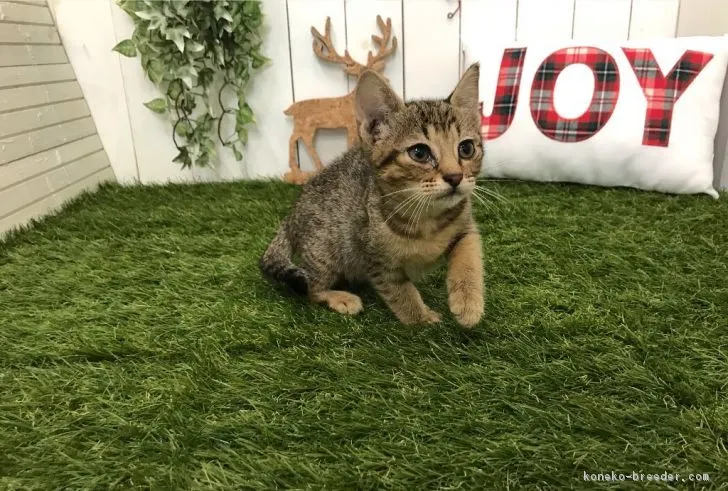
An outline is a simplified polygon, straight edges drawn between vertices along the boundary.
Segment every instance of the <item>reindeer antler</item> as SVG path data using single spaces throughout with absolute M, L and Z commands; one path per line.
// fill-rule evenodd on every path
M 376 46 L 378 51 L 376 55 L 374 55 L 369 50 L 366 67 L 377 71 L 382 71 L 384 67 L 384 59 L 393 54 L 397 47 L 397 38 L 392 36 L 392 29 L 391 18 L 387 18 L 386 24 L 378 14 L 377 19 L 377 24 L 383 36 L 372 35 L 372 40 Z M 387 47 L 390 43 L 391 39 L 391 45 L 387 50 Z
M 315 27 L 311 26 L 311 32 L 314 38 L 313 43 L 313 48 L 314 52 L 319 58 L 329 62 L 336 63 L 344 65 L 344 70 L 351 75 L 358 76 L 362 70 L 367 67 L 357 62 L 352 58 L 347 50 L 345 50 L 344 56 L 339 55 L 333 45 L 331 38 L 331 22 L 330 17 L 326 17 L 325 35 L 322 35 Z

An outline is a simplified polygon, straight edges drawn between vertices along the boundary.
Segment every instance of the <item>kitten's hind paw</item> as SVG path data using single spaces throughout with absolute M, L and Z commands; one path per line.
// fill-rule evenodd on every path
M 436 312 L 428 307 L 427 306 L 422 318 L 422 323 L 429 324 L 436 324 L 441 322 L 441 315 Z
M 331 309 L 342 314 L 349 315 L 355 315 L 363 310 L 363 305 L 360 297 L 349 292 L 336 290 L 328 290 L 330 291 L 317 292 L 312 295 L 314 301 L 318 303 L 324 303 Z
M 398 320 L 405 325 L 428 325 L 440 323 L 442 319 L 438 313 L 425 306 L 423 310 L 414 314 L 403 315 L 401 314 L 397 315 Z

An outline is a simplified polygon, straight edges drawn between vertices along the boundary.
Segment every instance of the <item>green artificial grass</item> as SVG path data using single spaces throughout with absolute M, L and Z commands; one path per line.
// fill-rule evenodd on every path
M 446 316 L 442 326 L 402 327 L 371 292 L 365 294 L 365 312 L 352 319 L 287 295 L 260 277 L 257 261 L 299 189 L 285 184 L 254 182 L 137 188 L 107 186 L 0 245 L 0 488 L 299 489 L 421 489 L 624 488 L 625 483 L 584 482 L 584 473 L 708 473 L 704 488 L 728 488 L 728 197 L 686 196 L 553 184 L 485 183 L 506 198 L 488 208 L 478 205 L 486 263 L 487 311 L 483 324 L 465 333 L 448 313 L 443 268 L 434 271 L 420 287 L 426 302 Z M 650 487 L 683 489 L 695 483 L 652 482 Z

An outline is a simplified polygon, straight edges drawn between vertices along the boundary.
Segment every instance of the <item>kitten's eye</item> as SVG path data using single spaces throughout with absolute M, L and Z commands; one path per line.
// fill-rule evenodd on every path
M 459 144 L 458 149 L 459 157 L 465 159 L 469 159 L 473 157 L 475 153 L 475 146 L 473 140 L 464 140 Z
M 424 144 L 417 144 L 410 147 L 407 151 L 410 158 L 415 161 L 421 163 L 425 163 L 432 158 L 431 152 L 428 146 Z

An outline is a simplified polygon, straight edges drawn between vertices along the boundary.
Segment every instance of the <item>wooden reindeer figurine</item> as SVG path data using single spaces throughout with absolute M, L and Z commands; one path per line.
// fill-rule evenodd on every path
M 354 89 L 347 96 L 311 99 L 296 102 L 285 110 L 284 114 L 292 116 L 294 120 L 294 127 L 289 143 L 289 161 L 290 171 L 283 176 L 285 181 L 301 185 L 308 180 L 313 173 L 301 171 L 296 154 L 296 142 L 301 139 L 312 158 L 317 172 L 323 169 L 323 165 L 315 149 L 315 134 L 318 129 L 347 129 L 347 148 L 352 148 L 359 140 L 354 104 Z M 391 35 L 392 27 L 390 18 L 385 22 L 377 15 L 377 24 L 383 36 L 372 35 L 372 39 L 377 48 L 376 56 L 369 51 L 366 64 L 363 65 L 354 60 L 346 49 L 343 57 L 337 53 L 331 40 L 331 19 L 327 17 L 325 27 L 325 35 L 321 35 L 319 31 L 312 27 L 313 49 L 317 57 L 328 62 L 342 64 L 346 73 L 358 78 L 365 69 L 372 69 L 381 73 L 385 66 L 384 59 L 393 54 L 397 47 L 397 39 Z

